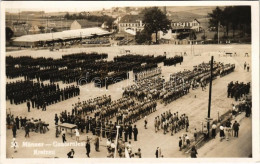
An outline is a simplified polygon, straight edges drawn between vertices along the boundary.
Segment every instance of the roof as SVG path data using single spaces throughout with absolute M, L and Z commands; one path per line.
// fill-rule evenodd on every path
M 69 30 L 60 32 L 50 33 L 38 34 L 30 35 L 26 35 L 19 37 L 16 38 L 12 41 L 21 42 L 32 42 L 45 41 L 49 41 L 62 39 L 69 39 L 83 37 L 89 37 L 94 35 L 98 35 L 100 36 L 110 34 L 112 33 L 97 27 L 93 27 L 95 28 L 89 28 L 73 30 Z
M 195 20 L 200 23 L 196 18 L 192 18 L 188 17 L 184 18 L 174 17 L 170 20 L 172 20 L 172 24 L 174 22 L 180 23 L 178 22 L 191 22 Z
M 120 23 L 139 23 L 141 19 L 142 20 L 143 19 L 143 15 L 126 15 L 124 16 L 123 16 L 119 22 Z
M 76 20 L 72 22 L 74 23 L 75 21 L 78 22 L 81 26 L 82 28 L 90 26 L 89 25 L 89 21 L 87 20 Z

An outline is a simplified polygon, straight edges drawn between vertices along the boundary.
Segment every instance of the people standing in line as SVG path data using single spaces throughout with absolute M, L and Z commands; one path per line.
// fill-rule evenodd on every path
M 89 158 L 90 156 L 89 155 L 91 150 L 90 143 L 88 139 L 85 146 L 86 150 L 86 154 Z
M 215 121 L 212 125 L 212 138 L 216 139 L 215 138 L 216 136 L 216 132 L 217 124 L 216 126 Z
M 134 126 L 133 132 L 134 134 L 134 141 L 137 141 L 138 130 L 135 124 Z
M 193 144 L 191 151 L 191 158 L 197 158 L 197 154 L 198 154 L 196 149 L 194 145 Z
M 234 137 L 238 137 L 239 127 L 240 125 L 236 120 L 234 124 L 233 123 L 234 136 Z

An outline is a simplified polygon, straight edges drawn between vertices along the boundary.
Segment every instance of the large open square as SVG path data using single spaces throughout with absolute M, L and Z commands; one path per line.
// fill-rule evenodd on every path
M 170 78 L 170 75 L 185 70 L 191 70 L 202 62 L 207 63 L 211 60 L 211 56 L 214 56 L 214 61 L 226 64 L 235 64 L 235 71 L 222 77 L 218 76 L 212 83 L 211 118 L 215 120 L 232 109 L 232 104 L 236 105 L 240 103 L 233 98 L 227 98 L 227 87 L 230 81 L 247 83 L 252 81 L 251 68 L 248 72 L 244 67 L 245 62 L 251 66 L 251 45 L 247 44 L 205 45 L 180 45 L 165 44 L 161 45 L 149 45 L 118 46 L 106 47 L 78 48 L 60 49 L 59 51 L 39 50 L 28 49 L 20 51 L 7 52 L 5 56 L 11 56 L 15 57 L 24 56 L 31 56 L 35 58 L 41 57 L 58 59 L 63 55 L 84 52 L 88 53 L 93 52 L 108 54 L 107 61 L 113 60 L 114 57 L 125 55 L 128 50 L 130 54 L 149 55 L 157 56 L 166 54 L 167 58 L 186 52 L 187 55 L 183 55 L 183 63 L 169 66 L 164 66 L 162 62 L 157 64 L 162 69 L 161 75 L 167 82 Z M 9 100 L 6 101 L 7 114 L 11 113 L 14 117 L 19 116 L 38 119 L 39 118 L 49 124 L 49 130 L 43 134 L 34 132 L 30 132 L 30 137 L 25 139 L 25 129 L 18 129 L 16 139 L 18 146 L 16 154 L 10 144 L 13 140 L 12 129 L 7 129 L 6 140 L 7 158 L 67 158 L 67 153 L 73 148 L 75 152 L 74 158 L 87 158 L 85 144 L 87 137 L 91 138 L 90 143 L 91 147 L 90 158 L 106 158 L 108 154 L 107 149 L 107 139 L 100 137 L 100 143 L 99 152 L 95 151 L 94 144 L 95 137 L 92 133 L 80 132 L 79 142 L 84 144 L 73 146 L 69 145 L 61 146 L 62 140 L 62 136 L 56 137 L 55 123 L 54 119 L 55 114 L 59 114 L 65 110 L 71 112 L 73 104 L 95 98 L 104 94 L 111 95 L 112 101 L 121 98 L 126 87 L 135 83 L 134 80 L 133 71 L 129 71 L 129 78 L 109 86 L 107 90 L 105 87 L 99 88 L 95 87 L 93 82 L 80 86 L 80 95 L 58 103 L 47 106 L 46 112 L 40 109 L 32 108 L 30 112 L 27 111 L 27 106 L 25 102 L 18 105 L 10 104 Z M 144 117 L 133 124 L 137 126 L 139 132 L 137 141 L 131 140 L 132 151 L 137 152 L 140 147 L 142 154 L 142 158 L 155 158 L 155 154 L 157 147 L 161 147 L 161 153 L 164 158 L 178 158 L 189 157 L 189 150 L 185 149 L 179 152 L 179 139 L 183 134 L 187 134 L 191 140 L 194 140 L 194 129 L 196 128 L 198 132 L 202 130 L 203 126 L 207 124 L 205 119 L 208 115 L 209 84 L 203 90 L 199 87 L 195 89 L 190 89 L 189 93 L 173 101 L 166 105 L 157 99 L 157 110 L 147 115 L 147 130 L 144 126 Z M 245 117 L 243 112 L 232 119 L 232 123 L 236 119 L 240 125 L 240 138 L 230 137 L 229 141 L 225 140 L 221 141 L 218 132 L 216 138 L 199 146 L 198 150 L 198 157 L 249 157 L 252 153 L 252 121 L 251 117 Z M 171 136 L 170 132 L 163 135 L 163 128 L 155 134 L 154 118 L 169 110 L 173 113 L 186 114 L 189 118 L 189 124 L 188 133 L 183 129 Z M 66 137 L 67 143 L 76 142 L 76 136 L 73 131 L 72 138 L 68 130 Z M 69 84 L 65 84 L 61 82 L 55 82 L 55 84 L 59 83 L 60 89 L 72 84 L 76 85 L 76 82 Z M 25 80 L 21 77 L 12 79 L 7 78 L 5 82 L 13 82 L 17 80 Z M 43 143 L 36 146 L 29 143 Z M 41 153 L 42 150 L 49 151 L 49 153 Z M 194 50 L 191 55 L 191 46 Z M 115 121 L 115 116 L 110 120 Z M 93 113 L 88 114 L 94 117 Z M 244 56 L 247 52 L 249 56 Z M 49 83 L 48 80 L 43 83 Z

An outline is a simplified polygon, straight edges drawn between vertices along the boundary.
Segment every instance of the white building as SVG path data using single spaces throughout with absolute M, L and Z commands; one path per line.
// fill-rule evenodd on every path
M 128 30 L 131 30 L 136 32 L 138 31 L 142 31 L 144 28 L 144 24 L 142 22 L 142 16 L 138 15 L 124 15 L 126 16 L 122 17 L 118 24 L 119 33 L 120 32 Z
M 181 29 L 189 29 L 196 30 L 197 32 L 201 31 L 200 22 L 196 19 L 182 19 L 178 20 L 172 20 L 172 21 L 171 25 L 173 30 L 176 29 L 180 30 Z

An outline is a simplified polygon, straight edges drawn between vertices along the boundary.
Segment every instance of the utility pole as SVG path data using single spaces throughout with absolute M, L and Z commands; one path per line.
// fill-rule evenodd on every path
M 210 68 L 211 66 L 210 73 L 210 80 L 209 91 L 209 95 L 208 110 L 208 115 L 207 122 L 208 136 L 209 138 L 210 128 L 210 120 L 211 120 L 210 116 L 211 106 L 211 102 L 212 88 L 212 78 L 213 66 L 213 62 L 214 58 L 212 55 L 211 59 L 211 63 Z

